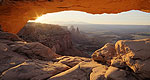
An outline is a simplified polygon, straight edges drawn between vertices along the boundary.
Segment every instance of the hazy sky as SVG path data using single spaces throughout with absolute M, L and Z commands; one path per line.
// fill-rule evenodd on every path
M 77 23 L 79 22 L 95 24 L 125 24 L 140 25 L 150 25 L 150 13 L 140 12 L 142 11 L 131 10 L 133 11 L 124 12 L 117 14 L 94 14 L 96 15 L 85 13 L 87 12 L 73 11 L 66 11 L 54 13 L 49 13 L 42 16 L 36 19 L 34 22 L 48 23 L 53 24 L 57 24 L 61 23 L 59 24 L 66 23 Z

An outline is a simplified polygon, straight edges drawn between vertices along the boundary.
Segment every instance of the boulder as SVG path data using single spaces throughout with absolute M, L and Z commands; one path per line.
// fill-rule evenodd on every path
M 149 69 L 150 65 L 150 39 L 142 39 L 140 40 L 121 40 L 116 43 L 115 46 L 117 53 L 117 54 L 121 56 L 123 63 L 124 61 L 127 65 L 128 66 L 138 75 L 143 79 L 145 79 L 150 78 L 150 67 Z
M 102 47 L 102 48 L 95 51 L 92 55 L 92 59 L 96 61 L 99 61 L 105 63 L 106 61 L 109 65 L 111 61 L 111 59 L 115 56 L 116 52 L 115 54 L 115 48 L 114 44 L 110 43 L 108 43 L 103 46 L 105 47 Z

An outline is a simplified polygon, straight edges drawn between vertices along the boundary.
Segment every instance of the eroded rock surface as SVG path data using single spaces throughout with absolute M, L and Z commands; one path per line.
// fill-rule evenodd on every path
M 0 74 L 6 70 L 10 68 L 18 65 L 26 61 L 26 60 L 33 59 L 49 60 L 51 60 L 57 57 L 59 57 L 59 55 L 55 53 L 49 48 L 45 46 L 40 43 L 28 43 L 24 41 L 20 38 L 17 35 L 5 32 L 0 32 L 1 37 L 0 38 Z M 5 36 L 6 34 L 6 38 Z M 10 36 L 7 36 L 8 35 Z
M 92 60 L 90 58 L 78 57 L 64 56 L 57 58 L 52 61 L 56 61 L 56 62 L 65 64 L 71 67 L 73 67 L 79 63 L 84 61 L 85 62 L 91 62 Z
M 102 48 L 95 51 L 92 55 L 92 59 L 97 61 L 101 61 L 101 62 L 110 64 L 111 60 L 116 54 L 115 48 L 114 44 L 110 43 L 108 43 L 103 46 L 105 47 L 102 47 Z
M 132 74 L 132 73 L 118 68 L 110 66 L 106 72 L 105 76 L 107 79 L 114 80 L 136 80 L 136 79 Z
M 84 62 L 84 61 L 80 63 L 72 68 L 61 73 L 56 75 L 49 78 L 48 80 L 111 80 L 109 79 L 116 80 L 137 80 L 132 74 L 132 73 L 118 68 L 110 66 L 111 67 L 109 67 L 105 65 L 103 65 L 93 61 L 89 62 Z
M 61 55 L 59 55 L 54 52 L 49 48 L 45 46 L 40 43 L 36 42 L 32 42 L 32 43 L 18 44 L 14 44 L 9 46 L 13 49 L 12 50 L 23 55 L 26 55 L 27 57 L 33 59 L 31 58 L 36 59 L 47 60 L 51 60 L 60 56 Z
M 26 61 L 16 66 L 9 69 L 2 73 L 1 78 L 3 80 L 42 80 L 52 76 L 56 74 L 65 70 L 69 69 L 69 67 L 63 64 L 59 63 L 54 63 L 49 61 L 47 62 L 48 61 L 33 60 L 34 61 L 30 60 L 28 61 Z
M 0 31 L 0 39 L 8 40 L 17 41 L 21 41 L 23 40 L 16 35 L 11 33 L 5 32 Z
M 109 65 L 125 70 L 130 72 L 134 73 L 135 76 L 136 74 L 136 79 L 149 79 L 150 77 L 149 78 L 150 71 L 149 66 L 150 68 L 150 58 L 149 60 L 150 56 L 150 39 L 142 39 L 140 40 L 121 40 L 117 42 L 116 42 L 115 46 L 113 45 L 111 45 L 111 47 L 107 44 L 102 48 L 96 51 L 92 54 L 92 58 L 96 61 L 100 61 L 104 63 L 105 62 L 110 63 Z M 118 80 L 120 79 L 119 77 Z
M 118 56 L 119 54 L 122 58 L 122 62 L 123 61 L 136 73 L 143 78 L 150 78 L 150 67 L 149 69 L 150 65 L 150 39 L 144 39 L 140 40 L 122 40 L 117 42 L 115 46 Z
M 103 78 L 105 71 L 106 73 L 107 67 L 107 66 L 99 64 L 95 62 L 82 62 L 80 63 L 74 67 L 66 71 L 56 75 L 48 79 L 49 80 L 96 80 L 96 75 L 97 77 L 96 73 L 100 75 L 98 76 Z M 94 69 L 95 68 L 100 68 L 100 69 L 104 71 L 100 73 L 94 72 L 93 68 Z M 93 69 L 93 73 L 92 71 Z M 99 69 L 98 71 L 100 71 Z
M 1 43 L 0 44 L 0 74 L 6 70 L 17 65 L 22 63 L 23 62 L 27 59 L 27 57 L 20 55 L 10 50 L 10 48 L 7 44 Z
M 106 52 L 111 52 L 112 47 L 114 48 L 115 46 L 115 54 L 111 56 L 113 57 L 111 58 L 103 58 L 107 60 L 106 61 L 111 59 L 111 61 L 110 66 L 105 63 L 102 64 L 93 60 L 89 58 L 80 57 L 64 56 L 60 56 L 54 52 L 48 47 L 45 46 L 40 43 L 34 42 L 28 43 L 17 37 L 14 39 L 18 38 L 20 40 L 15 40 L 10 36 L 12 38 L 6 38 L 0 37 L 0 80 L 111 80 L 109 79 L 116 80 L 141 80 L 150 79 L 149 75 L 150 71 L 149 69 L 150 65 L 149 61 L 150 43 L 150 39 L 134 40 L 124 40 L 118 41 L 115 45 L 111 46 L 111 48 L 105 45 L 102 49 L 105 50 L 105 54 L 109 55 L 110 54 Z M 4 32 L 0 32 L 0 36 L 1 34 L 9 34 Z M 8 33 L 13 36 L 15 35 L 10 33 Z M 103 55 L 98 55 L 101 56 Z
M 83 61 L 88 62 L 92 61 L 92 60 L 88 58 L 76 57 L 66 56 L 62 56 L 62 57 L 54 52 L 48 47 L 45 46 L 40 43 L 36 42 L 29 42 L 31 43 L 26 42 L 14 34 L 3 32 L 0 32 L 0 36 L 2 33 L 3 35 L 8 34 L 10 38 L 5 37 L 7 38 L 0 37 L 0 80 L 40 80 L 47 79 L 57 74 L 69 69 L 73 67 L 79 63 Z M 14 37 L 15 36 L 17 37 Z M 57 58 L 58 57 L 60 58 Z
M 121 56 L 116 56 L 115 58 L 114 56 L 112 60 L 111 58 L 111 65 L 119 68 L 126 68 L 127 67 L 126 63 L 122 60 Z

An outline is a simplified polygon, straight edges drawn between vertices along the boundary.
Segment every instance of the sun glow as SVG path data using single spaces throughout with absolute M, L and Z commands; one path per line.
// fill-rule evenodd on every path
M 146 13 L 141 11 L 133 10 L 132 11 L 124 12 L 117 14 L 94 14 L 96 15 L 85 13 L 87 12 L 75 11 L 65 11 L 53 13 L 49 13 L 41 16 L 42 17 L 38 17 L 36 20 L 32 21 L 28 21 L 31 22 L 38 22 L 42 23 L 55 24 L 74 24 L 78 23 L 81 24 L 85 23 L 96 24 L 117 24 L 138 25 L 150 25 L 150 13 Z
M 37 22 L 46 22 L 44 20 L 46 19 L 42 16 L 40 17 L 36 17 L 38 18 L 34 21 Z

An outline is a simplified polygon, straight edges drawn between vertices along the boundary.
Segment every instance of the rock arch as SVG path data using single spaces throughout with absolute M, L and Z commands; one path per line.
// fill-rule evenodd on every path
M 135 10 L 140 10 L 146 12 L 150 12 L 150 0 L 0 0 L 0 25 L 1 25 L 3 30 L 6 31 L 13 33 L 17 33 L 26 23 L 27 21 L 32 19 L 36 19 L 36 17 L 43 15 L 43 14 L 55 12 L 67 10 L 73 10 L 82 11 L 94 14 L 111 13 L 119 13 L 124 11 Z

